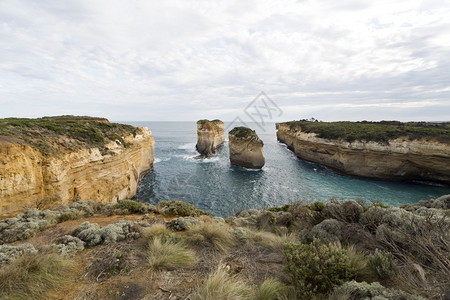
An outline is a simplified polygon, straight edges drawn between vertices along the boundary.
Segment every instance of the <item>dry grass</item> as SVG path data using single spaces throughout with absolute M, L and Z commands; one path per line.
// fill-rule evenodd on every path
M 26 254 L 11 263 L 11 264 L 0 269 L 0 299 L 40 299 L 44 297 L 45 293 L 49 290 L 57 287 L 64 282 L 68 280 L 72 265 L 69 261 L 54 253 L 40 253 L 36 254 Z
M 152 270 L 170 269 L 174 269 L 182 267 L 186 267 L 195 264 L 196 260 L 195 254 L 193 250 L 187 248 L 187 246 L 182 241 L 178 241 L 170 239 L 163 240 L 161 237 L 156 237 L 151 241 L 149 242 L 147 252 L 148 262 Z
M 193 226 L 190 229 L 187 233 L 191 240 L 194 245 L 198 245 L 202 247 L 211 247 L 214 251 L 225 252 L 231 248 L 231 247 L 237 243 L 233 235 L 230 231 L 228 225 L 221 223 L 208 223 L 200 223 Z
M 290 299 L 289 295 L 290 289 L 284 284 L 277 280 L 273 279 L 266 279 L 261 285 L 257 287 L 254 293 L 254 298 L 252 299 L 259 300 L 275 300 Z
M 218 270 L 211 274 L 203 285 L 198 288 L 190 297 L 191 300 L 227 300 L 231 299 L 235 300 L 246 299 L 251 299 L 252 292 L 250 288 L 245 285 L 244 283 L 237 279 L 229 276 L 226 271 L 222 269 L 218 269 Z

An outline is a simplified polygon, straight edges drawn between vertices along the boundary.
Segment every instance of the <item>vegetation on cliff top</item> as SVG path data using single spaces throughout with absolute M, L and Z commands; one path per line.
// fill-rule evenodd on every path
M 386 143 L 392 139 L 403 137 L 409 138 L 410 140 L 419 139 L 433 139 L 446 143 L 450 142 L 450 122 L 437 123 L 421 122 L 409 122 L 389 121 L 371 122 L 367 121 L 355 122 L 344 121 L 338 122 L 327 122 L 303 120 L 282 123 L 289 125 L 293 130 L 299 126 L 303 132 L 310 133 L 317 133 L 319 138 L 334 139 L 343 139 L 349 142 L 357 140 L 366 141 L 372 141 Z
M 401 207 L 383 207 L 358 201 L 346 201 L 342 203 L 332 199 L 329 203 L 316 202 L 309 204 L 298 202 L 269 210 L 243 210 L 225 220 L 202 213 L 190 204 L 179 201 L 168 201 L 155 205 L 124 200 L 116 204 L 104 204 L 93 202 L 77 202 L 51 210 L 29 209 L 26 213 L 0 222 L 0 299 L 165 299 L 170 295 L 178 299 L 317 299 L 448 299 L 448 279 L 450 275 L 449 221 L 450 195 L 439 198 Z M 182 212 L 183 217 L 173 215 L 175 211 Z M 26 244 L 16 244 L 16 240 L 25 240 Z
M 0 119 L 0 136 L 5 136 L 17 141 L 27 144 L 39 149 L 44 153 L 56 153 L 61 146 L 70 150 L 97 147 L 103 150 L 105 145 L 111 141 L 117 141 L 125 147 L 131 146 L 124 141 L 123 137 L 131 134 L 136 135 L 138 128 L 130 125 L 111 123 L 106 119 L 102 118 L 79 116 L 61 116 L 57 117 L 46 117 L 34 119 L 22 118 L 12 118 Z
M 260 141 L 262 142 L 257 135 L 255 131 L 247 127 L 241 126 L 239 126 L 234 128 L 228 133 L 231 135 L 232 135 L 237 138 L 248 139 L 256 141 Z

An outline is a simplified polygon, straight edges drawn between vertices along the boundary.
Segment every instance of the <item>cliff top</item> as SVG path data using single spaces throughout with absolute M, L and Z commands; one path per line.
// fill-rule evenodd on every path
M 389 121 L 371 122 L 367 121 L 355 122 L 344 121 L 336 122 L 328 122 L 301 120 L 282 123 L 289 125 L 292 130 L 299 126 L 303 132 L 310 133 L 316 133 L 320 138 L 333 139 L 343 139 L 349 142 L 360 140 L 380 142 L 388 142 L 389 140 L 401 137 L 406 137 L 411 140 L 426 139 L 433 139 L 445 143 L 450 143 L 450 122 L 437 123 L 423 122 L 409 122 Z
M 223 124 L 223 121 L 222 121 L 218 119 L 210 120 L 206 119 L 202 119 L 198 121 L 197 120 L 197 124 L 213 123 L 219 124 Z
M 131 146 L 124 141 L 123 137 L 131 134 L 136 135 L 139 129 L 135 126 L 114 123 L 110 123 L 107 119 L 83 116 L 61 116 L 57 117 L 46 117 L 34 119 L 22 118 L 12 118 L 0 119 L 0 137 L 7 141 L 30 145 L 38 149 L 44 153 L 55 153 L 62 147 L 71 150 L 96 147 L 102 149 L 110 141 L 118 141 L 125 147 Z
M 244 138 L 249 139 L 260 140 L 255 131 L 249 128 L 243 126 L 239 126 L 232 129 L 229 133 L 230 134 L 237 138 Z

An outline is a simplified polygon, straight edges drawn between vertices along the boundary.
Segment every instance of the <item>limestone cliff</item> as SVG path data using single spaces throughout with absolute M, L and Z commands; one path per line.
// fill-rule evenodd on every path
M 207 157 L 211 156 L 215 153 L 217 148 L 224 143 L 224 123 L 219 120 L 208 121 L 210 120 L 199 120 L 197 123 L 197 141 L 196 148 L 199 153 Z
M 229 132 L 229 143 L 230 161 L 232 165 L 240 166 L 251 169 L 260 169 L 264 166 L 265 162 L 265 158 L 263 152 L 263 142 L 257 135 L 255 131 L 245 127 L 236 127 Z
M 83 143 L 65 134 L 51 134 L 46 131 L 40 133 L 42 141 L 50 136 L 52 143 L 47 139 L 48 145 L 39 147 L 33 142 L 25 142 L 17 137 L 7 136 L 0 136 L 0 218 L 15 215 L 31 207 L 46 208 L 54 207 L 63 204 L 69 204 L 77 200 L 87 200 L 91 199 L 99 202 L 108 203 L 134 196 L 137 190 L 137 184 L 142 175 L 149 171 L 152 165 L 154 157 L 154 140 L 150 130 L 146 128 L 133 128 L 133 133 L 129 132 L 121 135 L 116 134 L 110 139 L 105 139 L 105 143 L 98 147 L 82 147 Z M 115 128 L 107 120 L 104 128 Z M 52 152 L 45 151 L 52 146 Z M 78 148 L 65 146 L 69 144 Z
M 341 139 L 331 139 L 321 138 L 314 132 L 305 133 L 300 126 L 293 127 L 285 123 L 278 124 L 277 139 L 287 145 L 299 158 L 324 165 L 343 173 L 357 176 L 387 180 L 399 180 L 404 181 L 417 180 L 450 183 L 450 144 L 443 141 L 423 138 L 417 139 L 410 139 L 406 137 L 398 137 L 391 139 L 386 143 L 370 141 L 355 140 L 351 142 Z

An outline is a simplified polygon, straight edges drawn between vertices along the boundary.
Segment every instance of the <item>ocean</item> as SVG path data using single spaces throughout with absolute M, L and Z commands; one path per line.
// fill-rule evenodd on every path
M 215 157 L 203 159 L 197 158 L 198 154 L 195 149 L 196 141 L 196 122 L 121 122 L 133 125 L 149 127 L 155 139 L 155 159 L 152 171 L 140 181 L 135 199 L 155 204 L 162 200 L 178 199 L 195 204 L 198 208 L 209 211 L 214 215 L 224 217 L 235 214 L 238 210 L 253 208 L 258 209 L 284 205 L 296 201 L 329 201 L 332 197 L 341 201 L 351 199 L 362 199 L 397 206 L 450 194 L 450 187 L 446 186 L 417 183 L 404 183 L 355 178 L 338 174 L 325 167 L 298 159 L 285 145 L 277 142 L 275 123 L 267 123 L 261 128 L 255 123 L 245 123 L 255 130 L 264 143 L 264 151 L 266 163 L 262 170 L 256 171 L 230 166 L 227 141 L 219 150 Z M 226 128 L 231 125 L 225 122 L 226 133 L 233 128 Z

